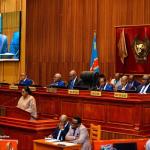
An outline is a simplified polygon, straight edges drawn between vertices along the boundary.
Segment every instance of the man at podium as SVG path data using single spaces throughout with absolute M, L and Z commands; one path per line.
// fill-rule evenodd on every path
M 30 113 L 31 115 L 31 119 L 35 119 L 37 118 L 37 114 L 36 103 L 35 98 L 31 95 L 31 91 L 29 87 L 24 87 L 22 90 L 22 95 L 19 100 L 17 106 L 19 108 Z

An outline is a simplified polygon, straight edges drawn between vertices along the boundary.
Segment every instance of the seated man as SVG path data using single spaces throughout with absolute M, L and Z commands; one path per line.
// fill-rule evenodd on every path
M 78 82 L 78 79 L 77 74 L 75 70 L 71 70 L 69 74 L 69 77 L 70 79 L 67 86 L 69 89 L 72 89 L 77 86 Z
M 34 82 L 30 79 L 26 77 L 28 76 L 24 73 L 21 73 L 20 78 L 19 85 L 24 86 L 31 86 L 33 83 Z
M 128 82 L 128 78 L 125 74 L 124 76 L 122 76 L 121 80 L 121 84 L 122 85 L 118 86 L 117 90 L 120 91 L 128 91 L 132 90 L 131 87 L 131 86 Z
M 100 87 L 99 85 L 98 89 L 100 90 L 105 91 L 113 91 L 113 86 L 109 84 L 106 82 L 106 78 L 105 77 L 101 77 L 99 80 Z
M 132 88 L 133 89 L 135 89 L 136 91 L 137 88 L 140 84 L 141 83 L 136 80 L 134 75 L 129 75 L 129 79 L 128 82 Z
M 65 82 L 61 80 L 62 77 L 60 73 L 56 73 L 54 76 L 54 82 L 50 84 L 50 87 L 65 87 Z
M 61 141 L 65 140 L 65 137 L 69 130 L 70 126 L 69 122 L 68 121 L 68 117 L 65 115 L 61 115 L 59 121 L 60 119 L 60 124 L 59 122 L 58 126 L 51 135 L 48 136 L 51 138 L 53 138 Z
M 72 120 L 72 124 L 65 138 L 66 141 L 68 141 L 79 144 L 82 144 L 82 146 L 81 150 L 91 150 L 91 146 L 89 138 L 89 135 L 87 129 L 82 123 L 81 118 L 76 116 L 77 117 L 73 117 Z
M 137 87 L 137 92 L 141 94 L 143 94 L 150 93 L 150 79 L 149 75 L 143 75 L 142 80 L 142 84 L 141 85 Z
M 121 85 L 120 76 L 121 76 L 120 73 L 116 73 L 114 79 L 113 78 L 110 82 L 114 87 L 114 89 L 117 89 L 119 85 L 120 86 Z

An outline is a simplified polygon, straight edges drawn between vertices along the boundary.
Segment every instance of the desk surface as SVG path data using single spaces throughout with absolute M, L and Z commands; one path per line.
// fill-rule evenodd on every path
M 42 150 L 40 149 L 45 150 L 80 150 L 81 149 L 81 145 L 79 144 L 67 145 L 63 144 L 68 142 L 49 142 L 43 139 L 39 139 L 41 140 L 34 140 L 34 150 Z

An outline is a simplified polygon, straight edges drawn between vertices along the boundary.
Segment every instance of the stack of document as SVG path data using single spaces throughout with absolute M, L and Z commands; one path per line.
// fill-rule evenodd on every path
M 53 138 L 45 138 L 46 142 L 58 142 L 61 141 Z

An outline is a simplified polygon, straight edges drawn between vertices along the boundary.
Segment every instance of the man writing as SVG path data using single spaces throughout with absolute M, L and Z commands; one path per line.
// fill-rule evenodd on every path
M 51 138 L 53 138 L 61 141 L 65 140 L 65 137 L 69 130 L 70 126 L 69 122 L 68 121 L 68 117 L 67 116 L 63 114 L 64 115 L 61 115 L 59 119 L 60 121 L 57 127 L 51 135 L 48 136 Z

